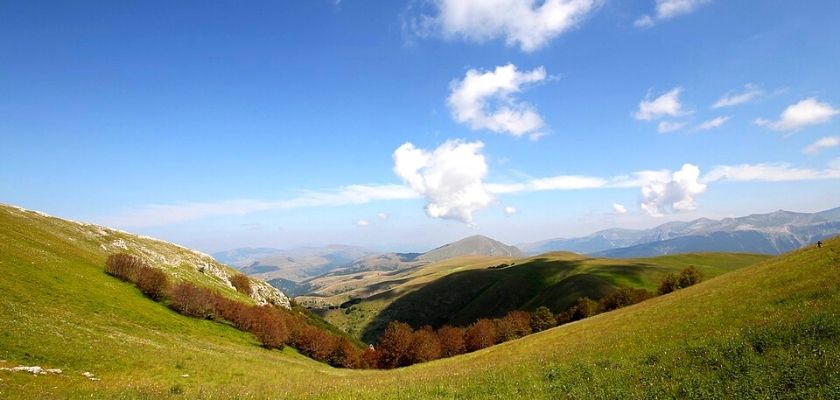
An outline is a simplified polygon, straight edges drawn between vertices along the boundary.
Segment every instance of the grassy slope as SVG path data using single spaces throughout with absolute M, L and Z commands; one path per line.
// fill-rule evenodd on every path
M 291 351 L 269 351 L 256 346 L 253 338 L 224 325 L 182 317 L 143 297 L 132 287 L 102 274 L 99 260 L 90 260 L 66 249 L 54 249 L 44 238 L 17 238 L 10 244 L 7 226 L 2 226 L 0 242 L 0 327 L 0 366 L 35 365 L 65 369 L 63 375 L 35 376 L 0 371 L 0 398 L 231 398 L 489 398 L 597 398 L 658 397 L 663 398 L 766 397 L 833 398 L 840 396 L 840 239 L 829 240 L 822 249 L 808 248 L 733 272 L 688 289 L 471 354 L 392 371 L 349 371 L 330 368 L 299 356 Z M 79 375 L 89 370 L 103 380 L 93 382 Z
M 619 287 L 640 287 L 654 291 L 664 275 L 694 265 L 709 278 L 764 260 L 768 256 L 749 254 L 726 254 L 704 253 L 633 260 L 598 259 L 570 253 L 557 252 L 520 260 L 513 266 L 500 269 L 486 268 L 511 261 L 485 258 L 449 260 L 402 273 L 392 278 L 398 283 L 393 289 L 370 297 L 347 310 L 329 310 L 323 314 L 326 319 L 368 342 L 374 342 L 390 320 L 401 320 L 417 327 L 427 324 L 437 327 L 444 324 L 466 325 L 482 317 L 500 317 L 512 310 L 521 309 L 532 310 L 545 304 L 555 312 L 564 311 L 580 297 L 597 299 Z

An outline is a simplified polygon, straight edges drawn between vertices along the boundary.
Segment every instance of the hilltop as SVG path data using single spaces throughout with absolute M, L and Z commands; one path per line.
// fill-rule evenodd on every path
M 339 370 L 298 355 L 293 349 L 265 350 L 251 336 L 224 324 L 185 317 L 143 296 L 131 285 L 104 275 L 98 239 L 76 235 L 75 224 L 4 207 L 0 213 L 0 293 L 4 294 L 0 307 L 0 369 L 23 365 L 62 369 L 62 374 L 40 375 L 0 370 L 0 398 L 320 398 L 324 399 L 389 398 L 643 398 L 834 398 L 840 388 L 840 296 L 840 238 L 828 239 L 822 249 L 809 247 L 718 276 L 690 288 L 473 353 L 390 371 Z M 82 375 L 89 371 L 97 380 Z
M 434 262 L 462 256 L 475 256 L 508 257 L 518 258 L 522 256 L 521 250 L 513 246 L 509 246 L 488 237 L 480 235 L 474 235 L 442 246 L 427 252 L 416 258 L 421 261 Z

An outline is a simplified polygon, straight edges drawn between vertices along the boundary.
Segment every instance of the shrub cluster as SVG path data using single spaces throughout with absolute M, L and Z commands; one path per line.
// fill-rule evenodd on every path
M 236 274 L 229 279 L 231 283 L 237 291 L 246 295 L 250 296 L 252 291 L 250 281 L 248 277 L 242 274 Z
M 181 282 L 170 285 L 165 273 L 144 263 L 139 257 L 126 254 L 116 254 L 109 257 L 106 263 L 106 272 L 120 279 L 134 283 L 144 294 L 153 299 L 166 301 L 169 307 L 179 313 L 187 316 L 229 323 L 238 329 L 251 333 L 266 347 L 279 349 L 287 345 L 295 348 L 304 355 L 337 367 L 354 368 L 376 367 L 378 362 L 372 349 L 362 350 L 358 348 L 347 338 L 338 336 L 311 324 L 307 318 L 303 315 L 268 305 L 260 306 L 247 304 L 226 297 L 216 291 L 187 282 Z M 249 279 L 243 275 L 237 275 L 231 280 L 238 291 L 250 293 L 250 282 L 244 283 L 238 277 Z
M 670 293 L 676 290 L 688 287 L 697 284 L 703 280 L 703 274 L 695 266 L 690 266 L 683 270 L 678 274 L 669 274 L 663 279 L 658 289 L 658 294 L 662 295 Z

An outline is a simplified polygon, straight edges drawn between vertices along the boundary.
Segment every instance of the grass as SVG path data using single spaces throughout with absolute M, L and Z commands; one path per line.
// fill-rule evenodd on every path
M 832 399 L 840 395 L 840 239 L 827 240 L 822 249 L 808 248 L 746 267 L 671 294 L 469 354 L 391 371 L 337 370 L 302 357 L 290 349 L 271 351 L 260 348 L 252 337 L 221 324 L 183 317 L 142 296 L 134 287 L 102 274 L 101 261 L 75 249 L 82 240 L 20 224 L 0 213 L 0 368 L 21 364 L 64 369 L 61 375 L 34 376 L 22 373 L 0 371 L 0 398 L 186 398 L 319 398 L 328 399 L 499 398 L 795 398 Z M 102 380 L 93 382 L 80 375 L 89 370 Z

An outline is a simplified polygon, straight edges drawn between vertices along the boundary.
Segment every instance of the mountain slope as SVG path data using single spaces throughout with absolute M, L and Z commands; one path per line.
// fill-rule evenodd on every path
M 101 257 L 92 256 L 94 244 L 73 235 L 73 229 L 49 231 L 3 218 L 0 222 L 0 327 L 0 369 L 21 364 L 63 369 L 62 374 L 41 376 L 0 370 L 0 397 L 11 399 L 54 398 L 271 398 L 314 399 L 531 398 L 836 398 L 840 384 L 840 266 L 840 239 L 827 240 L 823 249 L 810 247 L 727 274 L 681 291 L 470 354 L 391 371 L 339 370 L 311 361 L 290 350 L 271 351 L 260 348 L 252 337 L 223 324 L 183 317 L 141 295 L 133 286 L 102 274 Z M 99 381 L 89 380 L 82 372 L 92 372 Z
M 755 214 L 743 217 L 714 220 L 703 218 L 688 222 L 670 222 L 647 230 L 611 229 L 597 232 L 581 238 L 563 239 L 553 239 L 519 245 L 527 254 L 534 254 L 561 250 L 612 257 L 645 256 L 702 251 L 716 252 L 735 251 L 770 254 L 779 254 L 790 251 L 840 233 L 840 207 L 816 213 L 799 213 L 780 210 L 765 214 Z

